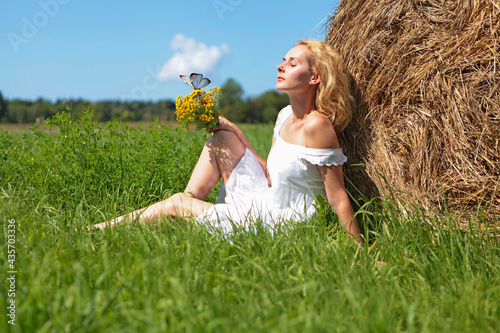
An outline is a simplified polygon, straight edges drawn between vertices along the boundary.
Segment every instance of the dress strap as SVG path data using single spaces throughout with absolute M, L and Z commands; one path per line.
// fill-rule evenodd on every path
M 278 117 L 275 124 L 274 130 L 274 134 L 275 138 L 277 138 L 282 127 L 286 120 L 291 114 L 293 112 L 291 106 L 292 105 L 288 105 L 279 112 Z

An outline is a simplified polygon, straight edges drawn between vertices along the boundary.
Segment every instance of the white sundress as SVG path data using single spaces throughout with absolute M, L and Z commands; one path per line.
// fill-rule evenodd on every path
M 319 194 L 326 196 L 324 184 L 318 166 L 323 165 L 341 165 L 347 161 L 346 156 L 342 153 L 342 149 L 316 149 L 288 143 L 281 138 L 279 132 L 286 119 L 293 113 L 291 106 L 287 106 L 279 114 L 274 130 L 275 143 L 268 156 L 267 165 L 271 178 L 272 186 L 270 187 L 261 167 L 252 152 L 248 148 L 226 183 L 226 195 L 224 203 L 216 204 L 197 217 L 196 221 L 219 231 L 225 234 L 233 232 L 235 228 L 244 228 L 248 230 L 255 221 L 260 221 L 272 231 L 275 226 L 289 220 L 301 221 L 310 218 L 316 210 L 314 197 Z

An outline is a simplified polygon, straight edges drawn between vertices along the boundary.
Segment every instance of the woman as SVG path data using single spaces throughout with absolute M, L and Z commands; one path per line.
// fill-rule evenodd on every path
M 341 166 L 346 161 L 335 133 L 346 126 L 350 118 L 347 82 L 339 56 L 326 43 L 310 40 L 301 40 L 289 51 L 277 67 L 278 73 L 276 89 L 288 94 L 291 104 L 280 112 L 276 122 L 271 150 L 267 162 L 259 156 L 240 129 L 223 117 L 205 146 L 203 150 L 184 193 L 178 193 L 163 201 L 95 226 L 101 228 L 114 225 L 123 221 L 151 222 L 164 216 L 195 218 L 199 222 L 228 233 L 236 226 L 250 228 L 252 220 L 258 219 L 271 229 L 279 223 L 290 219 L 301 220 L 309 218 L 315 211 L 314 199 L 317 194 L 324 195 L 338 216 L 341 224 L 359 243 L 363 239 L 345 188 Z M 227 194 L 224 204 L 214 204 L 203 201 L 222 176 Z

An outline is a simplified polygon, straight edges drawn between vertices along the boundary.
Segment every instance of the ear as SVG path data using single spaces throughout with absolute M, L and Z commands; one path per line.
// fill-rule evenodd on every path
M 315 84 L 319 84 L 321 82 L 321 78 L 319 74 L 312 73 L 314 74 L 311 77 L 310 84 L 315 85 Z

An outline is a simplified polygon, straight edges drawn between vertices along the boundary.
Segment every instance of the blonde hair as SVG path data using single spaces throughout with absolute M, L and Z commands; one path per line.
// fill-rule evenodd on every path
M 338 53 L 325 43 L 320 41 L 308 39 L 298 40 L 295 46 L 304 45 L 313 55 L 308 59 L 313 73 L 319 74 L 321 81 L 318 85 L 315 98 L 315 108 L 321 113 L 330 118 L 336 131 L 340 131 L 344 129 L 351 119 L 352 115 L 349 99 L 349 92 L 347 76 L 341 59 Z

